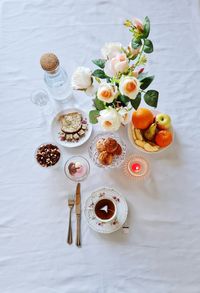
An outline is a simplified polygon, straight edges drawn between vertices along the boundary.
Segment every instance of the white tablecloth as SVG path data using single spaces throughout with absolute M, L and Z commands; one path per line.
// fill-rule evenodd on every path
M 41 0 L 30 1 L 22 0 L 0 0 L 0 161 L 0 293 L 7 293 L 175 293 L 200 293 L 200 287 L 200 150 L 200 134 L 199 130 L 200 102 L 199 86 L 200 78 L 200 2 L 195 0 L 172 0 L 168 1 L 150 0 L 122 0 L 85 0 L 81 1 Z M 44 170 L 35 163 L 34 151 L 41 142 L 51 141 L 49 127 L 37 108 L 30 101 L 30 95 L 33 90 L 43 86 L 43 74 L 39 64 L 39 58 L 44 52 L 53 51 L 58 55 L 62 64 L 70 75 L 78 65 L 93 66 L 90 60 L 100 56 L 100 49 L 105 41 L 119 41 L 126 45 L 130 39 L 130 34 L 122 25 L 123 20 L 135 16 L 142 18 L 149 15 L 152 25 L 151 35 L 155 48 L 155 53 L 149 56 L 149 72 L 156 75 L 153 87 L 160 91 L 159 109 L 171 115 L 175 131 L 175 143 L 169 150 L 160 154 L 149 156 L 152 170 L 150 181 L 140 185 L 128 181 L 122 174 L 122 170 L 104 171 L 91 164 L 90 178 L 82 184 L 82 194 L 83 202 L 92 191 L 103 186 L 114 187 L 126 197 L 129 207 L 128 223 L 131 231 L 126 235 L 121 230 L 111 235 L 101 235 L 93 232 L 82 218 L 82 248 L 66 245 L 68 214 L 66 196 L 75 191 L 75 185 L 67 180 L 62 170 Z M 89 142 L 77 149 L 63 149 L 64 160 L 73 154 L 83 154 L 88 157 L 87 149 Z M 76 105 L 87 110 L 91 107 L 91 100 L 83 94 L 76 94 Z M 127 143 L 128 153 L 135 152 L 128 141 L 126 131 L 122 130 L 121 135 Z M 75 215 L 73 215 L 73 229 L 75 233 Z

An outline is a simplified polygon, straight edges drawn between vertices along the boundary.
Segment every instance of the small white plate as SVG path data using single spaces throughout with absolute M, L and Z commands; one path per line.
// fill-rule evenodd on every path
M 137 145 L 136 144 L 133 138 L 132 133 L 132 125 L 134 129 L 134 126 L 132 124 L 132 120 L 128 125 L 128 129 L 127 127 L 128 132 L 128 136 L 129 140 L 134 147 L 144 153 L 153 154 L 159 153 L 167 149 L 173 144 L 174 138 L 174 133 L 172 125 L 169 130 L 171 131 L 172 135 L 172 141 L 168 146 L 160 148 L 159 150 L 155 152 L 151 152 L 147 151 L 141 147 Z M 162 112 L 160 112 L 156 110 L 151 110 L 151 112 L 155 115 L 156 115 Z
M 120 229 L 126 221 L 128 213 L 128 208 L 127 203 L 124 197 L 121 196 L 118 192 L 113 189 L 109 188 L 102 188 L 98 190 L 93 192 L 87 199 L 84 205 L 84 210 L 85 216 L 87 220 L 88 225 L 95 231 L 99 233 L 102 233 L 107 234 L 112 233 Z M 110 198 L 115 201 L 117 209 L 117 213 L 115 218 L 112 221 L 108 222 L 101 222 L 96 216 L 93 208 L 98 200 L 105 198 L 103 197 Z
M 51 132 L 53 137 L 57 143 L 65 147 L 70 148 L 81 146 L 83 144 L 90 138 L 92 131 L 92 126 L 89 122 L 89 118 L 87 114 L 83 111 L 77 108 L 69 108 L 60 112 L 56 115 L 52 121 L 51 126 Z M 73 142 L 66 141 L 62 141 L 60 138 L 61 124 L 59 121 L 59 117 L 62 115 L 67 114 L 72 112 L 78 112 L 83 115 L 83 119 L 87 119 L 88 130 L 86 132 L 84 136 L 77 141 Z

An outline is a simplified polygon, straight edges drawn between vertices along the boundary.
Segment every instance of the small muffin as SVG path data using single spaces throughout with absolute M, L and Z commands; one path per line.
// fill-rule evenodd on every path
M 105 143 L 104 145 L 105 140 L 106 139 L 102 138 L 98 140 L 96 144 L 96 148 L 98 152 L 102 152 L 105 151 Z
M 120 144 L 119 145 L 118 143 L 117 148 L 113 154 L 119 156 L 122 154 L 122 148 Z
M 114 153 L 116 150 L 118 146 L 118 144 L 116 140 L 112 138 L 107 138 L 104 143 L 105 145 L 105 150 L 109 153 Z
M 112 154 L 105 151 L 104 151 L 100 153 L 98 157 L 100 164 L 105 165 L 111 165 L 113 160 L 113 156 Z

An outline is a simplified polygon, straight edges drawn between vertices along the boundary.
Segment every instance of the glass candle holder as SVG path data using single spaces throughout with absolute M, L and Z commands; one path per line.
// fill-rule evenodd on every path
M 150 168 L 149 161 L 145 158 L 141 156 L 137 155 L 132 155 L 128 157 L 124 164 L 124 174 L 131 179 L 138 180 L 142 180 L 149 176 Z

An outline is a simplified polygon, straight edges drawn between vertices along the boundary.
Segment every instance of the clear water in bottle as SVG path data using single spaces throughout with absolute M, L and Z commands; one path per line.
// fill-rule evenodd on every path
M 70 98 L 72 94 L 68 76 L 64 69 L 62 67 L 58 66 L 54 72 L 45 72 L 44 79 L 51 95 L 52 95 L 55 100 L 60 101 L 64 101 Z

